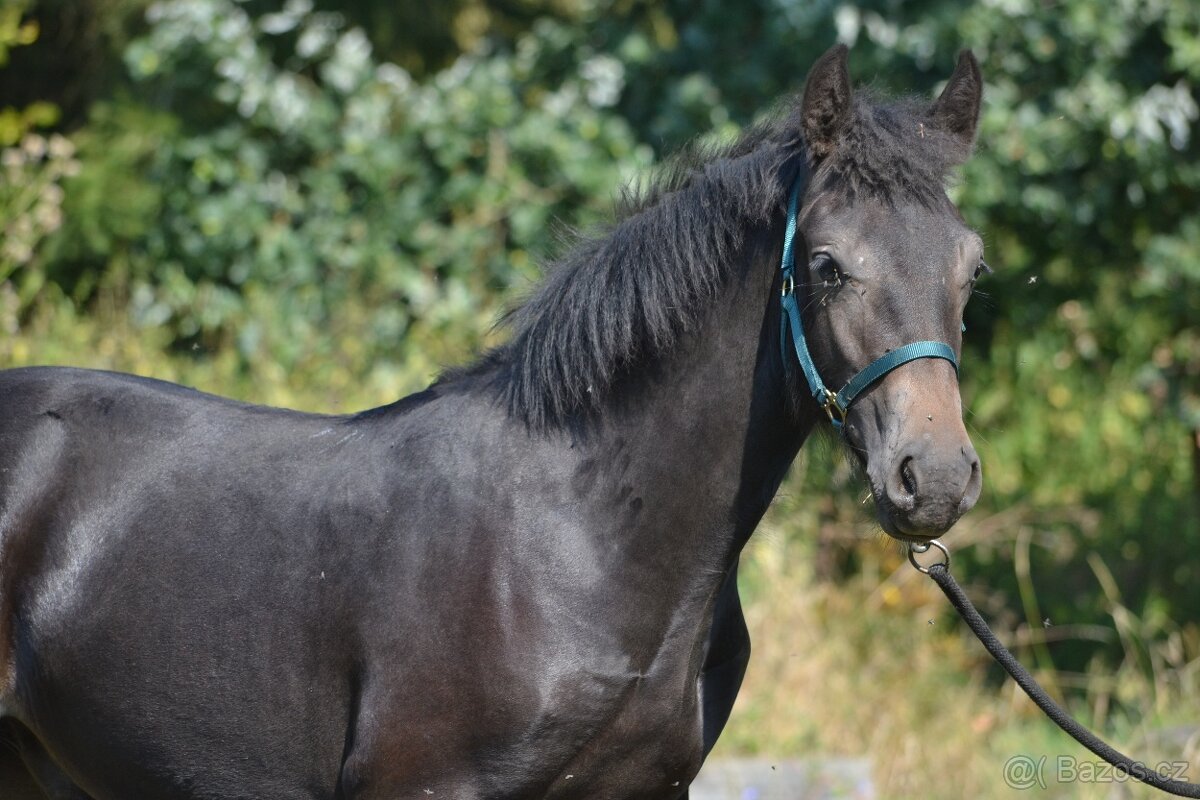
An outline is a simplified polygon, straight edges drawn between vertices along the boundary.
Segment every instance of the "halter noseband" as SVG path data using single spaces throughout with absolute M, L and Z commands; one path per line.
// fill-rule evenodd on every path
M 884 354 L 859 372 L 836 394 L 827 388 L 821 379 L 807 346 L 796 289 L 793 241 L 796 234 L 798 201 L 803 175 L 794 181 L 789 200 L 781 268 L 782 278 L 781 303 L 784 313 L 781 318 L 781 348 L 785 364 L 788 357 L 788 332 L 790 327 L 795 353 L 814 398 L 823 409 L 836 429 L 841 433 L 850 406 L 861 392 L 893 370 L 913 360 L 924 358 L 940 358 L 949 361 L 958 372 L 957 358 L 952 348 L 943 342 L 923 341 L 908 344 Z

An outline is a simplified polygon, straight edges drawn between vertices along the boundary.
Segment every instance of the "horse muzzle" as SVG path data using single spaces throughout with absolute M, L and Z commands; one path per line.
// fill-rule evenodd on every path
M 918 440 L 889 458 L 885 474 L 879 482 L 882 491 L 875 490 L 881 525 L 891 536 L 908 540 L 924 540 L 940 536 L 974 506 L 980 496 L 982 481 L 979 459 L 972 445 L 964 439 L 961 444 L 937 448 L 930 439 Z

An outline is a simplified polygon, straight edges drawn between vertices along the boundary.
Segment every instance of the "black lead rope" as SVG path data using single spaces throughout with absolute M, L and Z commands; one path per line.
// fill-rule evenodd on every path
M 930 576 L 991 655 L 1044 713 L 1075 740 L 1117 769 L 1123 770 L 1127 775 L 1167 793 L 1183 797 L 1200 798 L 1200 785 L 1167 778 L 1142 762 L 1137 762 L 1111 747 L 1075 720 L 1053 700 L 997 638 L 980 615 L 949 571 L 949 554 L 939 542 L 933 541 L 922 549 L 910 548 L 909 559 L 918 570 Z M 945 554 L 946 561 L 927 567 L 920 566 L 913 556 L 913 552 L 924 552 L 933 544 Z

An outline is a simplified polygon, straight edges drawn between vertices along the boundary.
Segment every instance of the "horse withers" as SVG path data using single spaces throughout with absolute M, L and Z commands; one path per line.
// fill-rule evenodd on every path
M 622 798 L 681 798 L 726 722 L 750 652 L 735 582 L 738 557 L 803 441 L 826 418 L 786 338 L 780 292 L 793 291 L 814 368 L 831 387 L 918 339 L 940 343 L 944 357 L 913 360 L 870 382 L 845 414 L 843 437 L 868 474 L 882 528 L 897 538 L 922 541 L 948 529 L 979 495 L 980 468 L 963 426 L 955 371 L 962 313 L 982 264 L 982 245 L 946 197 L 942 181 L 970 152 L 980 106 L 982 78 L 968 52 L 933 105 L 873 98 L 851 91 L 844 47 L 815 62 L 801 100 L 723 149 L 687 151 L 603 233 L 577 241 L 511 321 L 510 341 L 416 395 L 354 416 L 326 416 L 253 406 L 144 378 L 61 367 L 0 372 L 0 772 L 6 798 Z M 787 229 L 789 249 L 796 278 L 780 277 Z

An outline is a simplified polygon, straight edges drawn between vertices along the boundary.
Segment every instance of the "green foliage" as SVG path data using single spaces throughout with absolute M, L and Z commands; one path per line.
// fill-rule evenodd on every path
M 6 66 L 9 60 L 9 51 L 12 47 L 31 44 L 37 40 L 39 27 L 36 21 L 23 19 L 31 4 L 31 0 L 10 0 L 0 11 L 0 67 Z
M 0 187 L 0 282 L 5 281 L 19 269 L 33 262 L 35 251 L 46 237 L 58 229 L 62 222 L 63 180 L 78 173 L 79 164 L 74 158 L 74 146 L 68 139 L 56 134 L 48 138 L 27 133 L 19 146 L 0 149 L 0 172 L 4 179 Z M 21 292 L 24 305 L 40 290 L 44 272 L 33 269 L 25 274 Z
M 469 56 L 423 87 L 397 66 L 377 63 L 362 32 L 300 1 L 254 19 L 232 0 L 187 0 L 152 7 L 150 31 L 124 54 L 139 96 L 154 99 L 151 105 L 121 99 L 96 107 L 90 126 L 79 134 L 85 169 L 70 191 L 68 229 L 57 244 L 58 280 L 69 291 L 94 286 L 115 261 L 127 279 L 131 312 L 144 325 L 167 325 L 179 340 L 215 349 L 232 342 L 248 365 L 277 364 L 286 370 L 337 354 L 328 351 L 330 325 L 350 317 L 371 370 L 428 380 L 440 365 L 478 347 L 501 309 L 501 297 L 535 278 L 535 259 L 551 248 L 554 219 L 586 219 L 642 157 L 623 121 L 588 106 L 583 77 L 564 75 L 552 86 L 530 86 L 529 75 L 541 55 L 536 42 L 506 57 Z M 115 188 L 125 201 L 110 203 Z
M 37 101 L 21 107 L 0 104 L 0 147 L 10 147 L 16 144 L 32 129 L 50 127 L 59 121 L 59 110 L 52 102 Z M 0 11 L 0 70 L 9 63 L 11 49 L 31 45 L 38 40 L 40 27 L 36 21 L 25 17 L 33 0 L 10 0 Z
M 579 3 L 575 0 L 444 0 L 433 3 L 416 0 L 315 0 L 317 9 L 342 13 L 349 22 L 367 32 L 380 57 L 404 68 L 420 80 L 449 66 L 464 52 L 472 52 L 483 46 L 486 40 L 513 41 L 529 30 L 534 24 L 547 19 L 578 19 Z
M 17 269 L 30 263 L 43 239 L 61 225 L 62 178 L 77 169 L 77 163 L 72 160 L 73 145 L 58 134 L 49 140 L 30 131 L 54 124 L 58 118 L 57 107 L 45 102 L 36 102 L 24 108 L 0 106 L 0 225 L 0 284 L 4 283 Z M 30 5 L 29 0 L 15 0 L 0 8 L 0 69 L 8 64 L 11 48 L 34 44 L 38 38 L 39 28 L 37 21 L 25 18 Z M 25 281 L 23 293 L 27 299 L 39 288 L 39 273 L 33 281 Z M 9 297 L 17 297 L 9 286 Z

